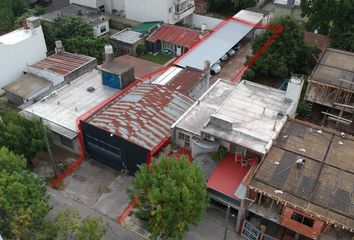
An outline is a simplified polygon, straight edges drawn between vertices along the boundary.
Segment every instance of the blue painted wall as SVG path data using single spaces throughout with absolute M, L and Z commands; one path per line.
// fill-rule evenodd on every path
M 121 79 L 120 76 L 107 72 L 103 71 L 102 72 L 103 85 L 104 85 L 117 89 L 122 89 Z

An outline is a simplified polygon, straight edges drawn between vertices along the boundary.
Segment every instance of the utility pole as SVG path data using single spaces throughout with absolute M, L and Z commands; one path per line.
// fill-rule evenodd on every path
M 226 240 L 227 236 L 228 225 L 229 219 L 230 209 L 230 205 L 228 205 L 227 208 L 225 219 L 225 229 L 224 236 L 224 240 Z
M 55 161 L 53 157 L 51 149 L 49 144 L 46 128 L 43 124 L 42 119 L 41 117 L 40 119 L 41 127 L 43 128 L 44 136 L 43 135 L 44 139 L 46 145 L 50 160 L 52 164 L 53 170 L 56 178 L 59 174 L 59 172 Z

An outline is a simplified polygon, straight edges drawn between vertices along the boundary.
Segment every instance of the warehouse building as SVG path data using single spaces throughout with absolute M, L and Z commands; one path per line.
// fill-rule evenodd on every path
M 86 151 L 92 158 L 118 170 L 126 170 L 130 174 L 134 174 L 137 170 L 139 165 L 145 163 L 150 163 L 151 155 L 164 139 L 170 137 L 170 128 L 175 121 L 193 104 L 193 100 L 176 91 L 171 87 L 141 83 L 119 96 L 106 106 L 99 110 L 92 116 L 81 123 Z

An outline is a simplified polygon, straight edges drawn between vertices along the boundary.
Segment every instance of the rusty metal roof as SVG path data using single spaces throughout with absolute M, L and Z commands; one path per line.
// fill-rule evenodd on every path
M 151 151 L 156 146 L 166 137 L 170 135 L 170 128 L 175 121 L 195 102 L 190 98 L 181 94 L 170 87 L 166 86 L 154 85 L 141 83 L 116 99 L 111 103 L 99 111 L 86 121 L 90 124 L 112 133 L 124 139 L 147 149 Z
M 190 69 L 184 69 L 175 77 L 169 82 L 166 84 L 175 88 L 175 89 L 183 94 L 188 95 L 191 90 L 202 80 L 205 78 L 205 77 L 202 71 Z
M 81 67 L 89 63 L 90 62 L 95 60 L 95 58 L 83 55 L 69 53 L 67 52 L 61 52 L 63 53 L 54 54 L 40 61 L 35 64 L 31 65 L 31 67 L 49 71 L 62 76 L 65 76 L 71 73 Z
M 174 25 L 167 24 L 163 24 L 162 26 L 149 36 L 146 40 L 150 42 L 155 42 L 159 40 L 166 42 L 172 43 L 172 44 L 184 46 L 190 48 L 200 41 L 199 35 L 201 34 L 198 31 L 187 28 Z

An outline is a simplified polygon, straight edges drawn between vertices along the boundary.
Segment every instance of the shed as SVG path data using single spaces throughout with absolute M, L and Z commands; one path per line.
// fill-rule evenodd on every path
M 127 28 L 111 36 L 111 38 L 116 44 L 118 49 L 121 54 L 136 54 L 136 48 L 140 45 L 144 45 L 144 43 L 143 34 L 139 32 L 134 31 L 128 28 Z

